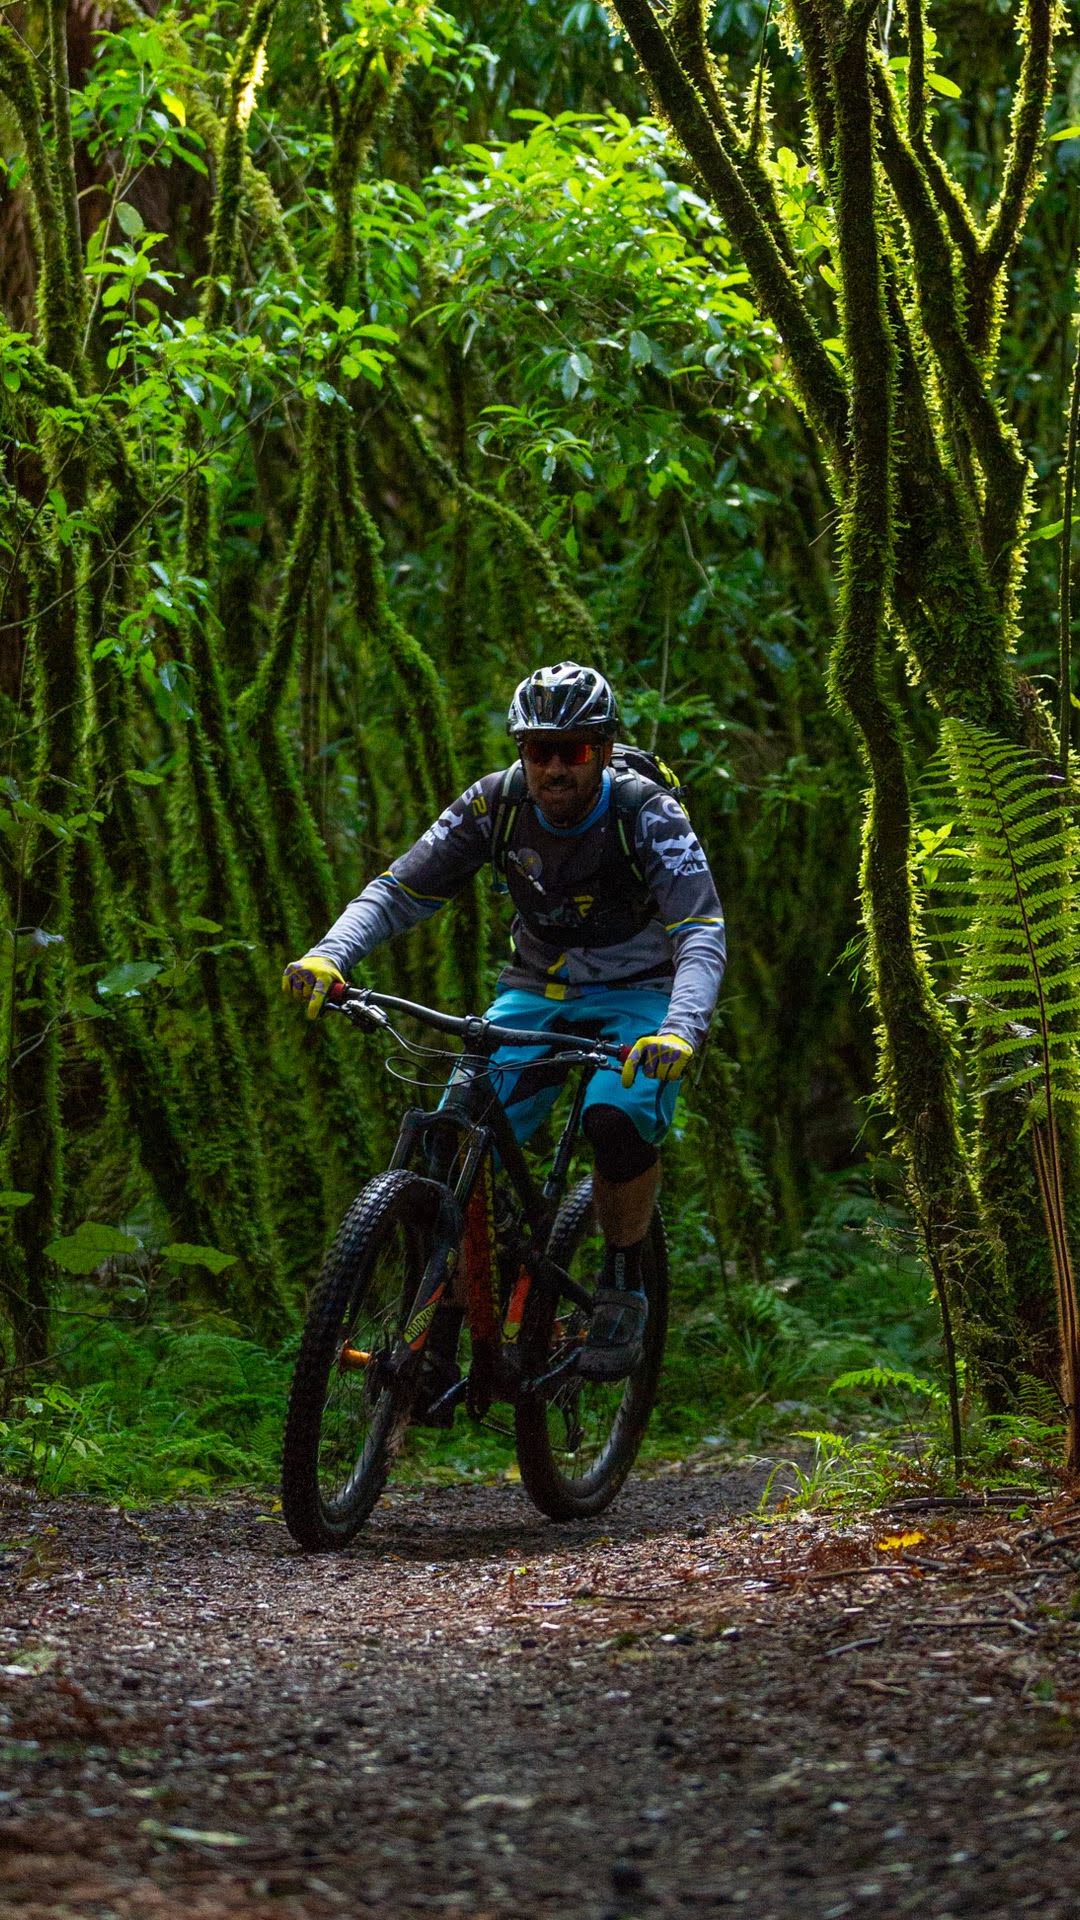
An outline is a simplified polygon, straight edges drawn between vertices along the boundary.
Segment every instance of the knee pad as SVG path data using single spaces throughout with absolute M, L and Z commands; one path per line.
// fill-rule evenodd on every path
M 599 1103 L 587 1109 L 583 1123 L 583 1130 L 593 1149 L 596 1169 L 605 1180 L 614 1185 L 625 1184 L 639 1177 L 657 1164 L 659 1157 L 658 1149 L 644 1140 L 630 1117 L 622 1110 L 614 1105 Z

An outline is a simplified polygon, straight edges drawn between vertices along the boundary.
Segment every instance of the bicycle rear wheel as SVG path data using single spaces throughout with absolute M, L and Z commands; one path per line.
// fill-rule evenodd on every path
M 401 1337 L 429 1255 L 439 1196 L 431 1183 L 411 1172 L 397 1171 L 378 1176 L 361 1191 L 340 1227 L 311 1300 L 292 1383 L 283 1444 L 282 1503 L 285 1521 L 296 1542 L 311 1550 L 341 1549 L 355 1536 L 376 1503 L 407 1428 L 415 1397 L 417 1368 L 391 1378 L 383 1364 Z
M 650 1309 L 639 1366 L 623 1382 L 591 1382 L 573 1372 L 537 1393 L 522 1395 L 515 1416 L 517 1454 L 522 1483 L 535 1504 L 553 1520 L 567 1520 L 597 1515 L 614 1499 L 636 1459 L 656 1397 L 666 1336 L 668 1305 L 668 1268 L 663 1223 L 658 1209 L 654 1214 L 643 1257 L 643 1283 Z M 548 1288 L 533 1286 L 529 1296 L 521 1336 L 524 1363 L 530 1376 L 553 1370 L 581 1344 L 589 1317 L 580 1307 L 554 1298 Z M 603 1242 L 594 1222 L 591 1180 L 585 1180 L 566 1198 L 555 1223 L 547 1253 L 584 1289 L 593 1291 L 603 1264 Z

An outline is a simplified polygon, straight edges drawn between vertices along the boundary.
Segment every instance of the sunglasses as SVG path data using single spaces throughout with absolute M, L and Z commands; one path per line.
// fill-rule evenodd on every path
M 600 750 L 596 741 L 535 736 L 521 739 L 519 743 L 522 759 L 533 766 L 546 766 L 557 757 L 565 767 L 582 767 L 590 763 Z

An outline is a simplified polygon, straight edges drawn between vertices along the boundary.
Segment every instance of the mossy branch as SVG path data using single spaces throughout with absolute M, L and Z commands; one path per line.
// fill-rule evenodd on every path
M 836 214 L 846 356 L 851 378 L 852 478 L 843 529 L 839 629 L 831 665 L 832 687 L 861 736 L 871 776 L 871 800 L 864 845 L 863 884 L 873 972 L 884 1029 L 883 1079 L 905 1141 L 920 1219 L 934 1271 L 942 1274 L 943 1310 L 948 1311 L 950 1285 L 963 1266 L 963 1229 L 976 1213 L 956 1121 L 949 1046 L 916 941 L 910 869 L 910 801 L 899 717 L 882 688 L 882 643 L 893 561 L 892 524 L 895 349 L 887 313 L 877 202 L 876 142 L 866 35 L 872 10 L 864 5 L 829 36 L 836 118 Z
M 340 422 L 335 435 L 334 454 L 335 487 L 340 525 L 348 543 L 346 551 L 356 615 L 395 674 L 403 694 L 402 728 L 409 751 L 408 777 L 419 802 L 429 808 L 440 808 L 457 790 L 457 772 L 443 689 L 434 662 L 391 608 L 382 562 L 382 541 L 362 494 L 348 423 Z
M 522 513 L 505 501 L 470 483 L 431 441 L 420 421 L 411 413 L 396 382 L 391 378 L 390 386 L 394 419 L 418 464 L 432 474 L 442 489 L 512 536 L 517 546 L 526 554 L 543 589 L 564 623 L 568 643 L 587 646 L 591 657 L 599 659 L 602 648 L 590 608 L 570 586 L 554 553 Z
M 266 44 L 279 0 L 254 0 L 230 73 L 229 100 L 221 143 L 210 253 L 210 265 L 203 303 L 204 322 L 210 330 L 218 326 L 223 318 L 228 289 L 235 276 L 243 174 L 243 158 L 246 151 L 247 131 L 256 95 L 266 68 Z
M 963 193 L 926 137 L 926 75 L 923 0 L 907 0 L 905 14 L 909 59 L 907 94 L 907 129 L 909 140 L 923 167 L 935 201 L 945 221 L 950 236 L 960 255 L 969 279 L 976 266 L 979 248 L 978 233 Z
M 797 269 L 794 251 L 779 211 L 772 180 L 760 162 L 753 127 L 749 137 L 741 138 L 707 44 L 706 0 L 679 0 L 672 11 L 669 30 L 673 49 L 687 74 L 698 91 L 713 122 L 732 155 L 739 154 L 739 163 L 748 191 L 768 229 L 786 266 L 794 273 Z
M 244 730 L 251 736 L 276 716 L 287 694 L 298 651 L 302 610 L 322 545 L 330 501 L 330 459 L 326 444 L 329 433 L 325 409 L 315 400 L 310 401 L 301 461 L 301 484 L 299 505 L 272 620 L 269 643 L 255 678 L 237 701 L 237 712 Z
M 615 9 L 635 49 L 659 103 L 717 206 L 749 271 L 759 304 L 778 329 L 803 406 L 821 435 L 836 470 L 841 475 L 847 467 L 847 405 L 843 382 L 823 345 L 805 299 L 747 185 L 739 165 L 710 118 L 706 104 L 680 60 L 669 37 L 646 0 L 612 0 Z
M 64 261 L 74 315 L 81 325 L 85 319 L 85 282 L 71 121 L 67 26 L 68 0 L 48 0 L 49 89 L 59 206 L 64 248 Z
M 78 300 L 69 265 L 69 252 L 56 169 L 43 137 L 45 112 L 32 56 L 23 42 L 7 27 L 0 24 L 0 94 L 8 97 L 15 114 L 26 152 L 31 193 L 31 209 L 38 256 L 38 305 L 43 349 L 49 360 L 72 372 L 79 364 L 81 335 Z
M 941 441 L 928 402 L 924 367 L 920 363 L 895 279 L 889 285 L 890 323 L 897 349 L 895 477 L 897 498 L 903 508 L 895 528 L 896 558 L 890 595 L 921 677 L 943 712 L 977 720 L 1011 734 L 1018 725 L 1016 694 L 1006 652 L 1004 615 L 991 587 L 978 539 L 977 507 L 963 487 Z
M 793 11 L 802 48 L 811 121 L 823 183 L 832 183 L 836 133 L 835 112 L 827 37 L 819 11 L 812 0 L 794 0 Z
M 182 71 L 189 57 L 181 32 L 166 12 L 151 16 L 134 0 L 110 0 L 109 16 L 122 24 L 146 27 L 153 18 L 154 31 L 178 64 L 173 83 L 185 106 L 188 124 L 201 137 L 220 170 L 224 135 L 222 119 L 193 76 Z M 279 272 L 292 282 L 300 278 L 299 265 L 285 225 L 280 204 L 267 176 L 255 166 L 245 145 L 241 160 L 241 185 L 243 198 L 254 223 L 269 246 Z
M 937 361 L 947 397 L 963 421 L 984 478 L 985 496 L 981 517 L 981 539 L 990 577 L 1003 603 L 1012 587 L 1015 549 L 1025 510 L 1028 469 L 1015 431 L 1007 425 L 987 392 L 979 362 L 965 334 L 958 258 L 935 206 L 923 168 L 898 123 L 895 93 L 879 61 L 875 61 L 873 74 L 883 163 L 911 238 L 912 261 L 922 320 Z
M 924 138 L 926 129 L 926 93 L 925 26 L 923 14 L 923 0 L 906 0 L 904 15 L 908 46 L 907 103 L 907 125 L 908 135 L 914 146 Z
M 1027 0 L 1021 29 L 1024 51 L 1011 123 L 1010 142 L 1000 194 L 981 247 L 980 280 L 987 287 L 1011 258 L 1036 183 L 1044 119 L 1052 82 L 1051 58 L 1055 10 L 1054 0 Z

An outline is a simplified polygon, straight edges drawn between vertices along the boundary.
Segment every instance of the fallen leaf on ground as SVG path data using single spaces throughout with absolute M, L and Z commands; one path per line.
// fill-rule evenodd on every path
M 237 1847 L 249 1844 L 248 1836 L 221 1830 L 205 1830 L 165 1824 L 149 1818 L 139 1822 L 139 1831 L 154 1837 L 171 1839 L 184 1842 L 219 1847 Z

